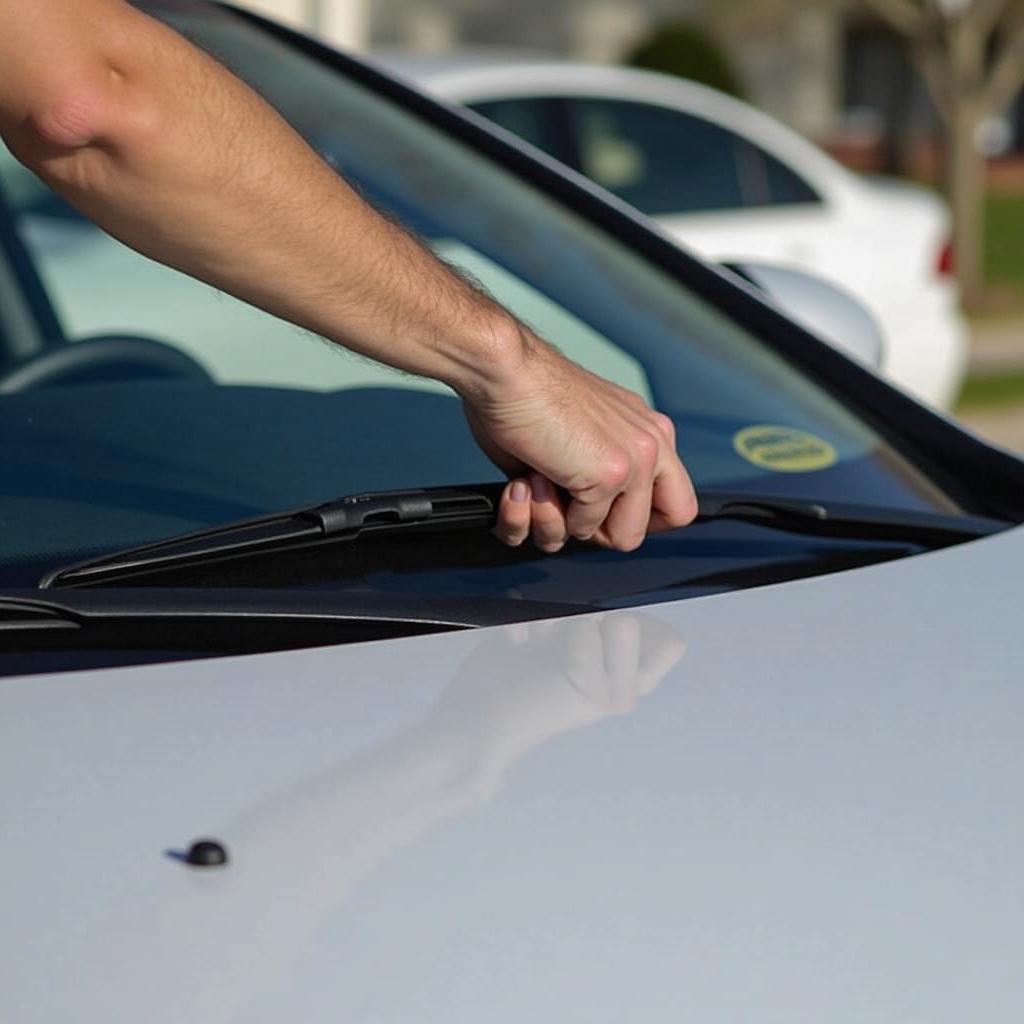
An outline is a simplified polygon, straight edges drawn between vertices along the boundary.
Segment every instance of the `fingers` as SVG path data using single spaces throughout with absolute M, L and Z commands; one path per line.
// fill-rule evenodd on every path
M 602 476 L 597 483 L 588 488 L 572 491 L 572 500 L 567 515 L 567 530 L 574 538 L 584 541 L 595 539 L 608 517 L 613 503 L 622 492 L 630 477 L 631 467 L 628 453 L 624 451 L 605 456 Z
M 499 457 L 499 464 L 508 464 L 513 477 L 502 497 L 495 534 L 507 545 L 520 546 L 529 537 L 542 552 L 553 553 L 562 549 L 570 537 L 624 552 L 635 551 L 649 534 L 676 529 L 692 522 L 698 511 L 693 486 L 675 448 L 675 426 L 670 418 L 649 408 L 641 398 L 605 383 L 598 385 L 598 400 L 585 406 L 589 425 L 599 424 L 605 443 L 581 451 L 575 434 L 570 444 L 564 437 L 555 453 L 544 451 L 544 461 L 530 459 L 527 464 L 543 467 L 527 476 L 525 466 Z M 585 467 L 578 473 L 562 473 L 557 462 L 571 459 Z M 566 505 L 553 479 L 568 490 L 571 498 Z M 468 408 L 471 426 L 477 414 Z M 485 425 L 479 428 L 487 441 Z
M 530 487 L 532 498 L 530 509 L 533 541 L 538 548 L 547 553 L 555 553 L 563 548 L 569 536 L 565 512 L 555 488 L 548 479 L 538 474 L 531 474 Z
M 502 542 L 511 547 L 519 547 L 530 533 L 531 509 L 531 495 L 529 481 L 520 478 L 509 481 L 504 491 L 500 502 L 497 522 L 493 532 Z
M 652 510 L 653 488 L 659 464 L 667 463 L 667 437 L 652 417 L 648 422 L 651 429 L 634 428 L 629 447 L 630 471 L 626 481 L 611 504 L 606 517 L 594 539 L 603 545 L 620 551 L 629 552 L 640 547 L 647 535 Z
M 660 474 L 656 477 L 652 491 L 652 501 L 649 533 L 663 532 L 686 526 L 693 522 L 698 513 L 698 502 L 692 482 L 681 461 L 676 455 Z
M 649 470 L 637 474 L 635 481 L 613 504 L 601 532 L 602 538 L 614 549 L 625 552 L 633 551 L 640 547 L 647 536 L 652 507 L 653 480 Z
M 679 528 L 692 522 L 697 513 L 697 499 L 690 479 L 678 457 L 672 452 L 663 470 L 654 477 L 649 469 L 643 468 L 636 472 L 627 487 L 608 497 L 600 498 L 593 494 L 576 499 L 565 509 L 556 489 L 547 478 L 535 473 L 528 479 L 518 478 L 510 481 L 502 495 L 495 535 L 508 546 L 519 547 L 530 535 L 537 548 L 547 553 L 554 553 L 562 549 L 570 536 L 593 541 L 602 546 L 625 552 L 636 550 L 648 535 Z
M 547 553 L 554 553 L 562 549 L 568 539 L 565 511 L 555 488 L 545 477 L 533 473 L 528 480 L 520 478 L 509 481 L 502 495 L 497 522 L 493 532 L 504 543 L 512 547 L 518 547 L 531 535 L 537 548 Z
M 662 414 L 652 413 L 649 421 L 650 431 L 637 433 L 633 447 L 633 470 L 628 484 L 612 504 L 607 518 L 594 538 L 599 544 L 621 551 L 632 551 L 639 547 L 648 535 L 687 526 L 697 516 L 697 500 L 691 480 L 675 449 L 675 430 L 671 420 Z

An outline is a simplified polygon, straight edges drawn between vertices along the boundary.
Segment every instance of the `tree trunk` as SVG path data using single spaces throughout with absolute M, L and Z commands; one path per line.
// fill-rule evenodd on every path
M 953 219 L 955 264 L 964 306 L 969 310 L 977 310 L 984 300 L 984 268 L 983 264 L 984 208 L 986 160 L 978 151 L 975 142 L 975 134 L 981 118 L 974 101 L 960 96 L 955 104 L 947 123 L 946 174 Z

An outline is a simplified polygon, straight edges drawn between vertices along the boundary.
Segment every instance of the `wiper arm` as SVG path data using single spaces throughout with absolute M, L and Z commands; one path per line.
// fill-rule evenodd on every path
M 366 534 L 444 529 L 487 529 L 494 525 L 503 484 L 478 485 L 351 495 L 317 506 L 268 515 L 208 529 L 148 545 L 129 549 L 51 571 L 39 583 L 40 589 L 108 584 L 123 579 L 252 556 L 305 548 L 328 542 L 351 541 Z
M 76 629 L 79 623 L 75 617 L 65 609 L 50 604 L 3 594 L 0 598 L 0 643 L 6 633 L 42 630 L 59 630 Z
M 1005 531 L 1012 523 L 984 517 L 951 515 L 889 508 L 819 502 L 764 495 L 747 495 L 722 491 L 700 491 L 698 521 L 730 519 L 759 523 L 791 533 L 860 540 L 903 541 L 932 548 L 940 548 Z

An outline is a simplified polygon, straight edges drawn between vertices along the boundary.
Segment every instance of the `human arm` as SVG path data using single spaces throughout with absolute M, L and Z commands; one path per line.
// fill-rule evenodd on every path
M 672 446 L 669 424 L 632 397 L 565 360 L 496 304 L 453 273 L 416 240 L 369 208 L 255 93 L 175 33 L 118 0 L 39 0 L 31 6 L 0 0 L 0 131 L 17 156 L 110 233 L 147 254 L 357 351 L 409 371 L 446 381 L 461 395 L 480 443 L 511 474 L 529 468 L 569 490 L 574 502 L 564 513 L 559 505 L 536 503 L 536 522 L 550 511 L 575 533 L 621 547 L 636 546 L 655 506 L 655 524 L 675 525 L 692 515 L 692 493 Z

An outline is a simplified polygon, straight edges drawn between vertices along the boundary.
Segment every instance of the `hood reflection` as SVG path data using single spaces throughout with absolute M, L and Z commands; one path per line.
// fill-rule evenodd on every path
M 237 1018 L 282 976 L 327 918 L 345 903 L 354 888 L 395 853 L 472 811 L 495 794 L 509 769 L 536 747 L 569 732 L 633 710 L 683 657 L 686 647 L 672 627 L 641 615 L 621 614 L 525 624 L 488 632 L 461 665 L 451 682 L 421 721 L 360 755 L 285 790 L 224 827 L 218 835 L 229 846 L 233 862 L 225 869 L 200 873 L 169 863 L 167 888 L 122 909 L 102 930 L 107 944 L 81 980 L 90 1004 L 109 1004 L 111 1019 L 229 1021 Z M 127 989 L 116 980 L 127 971 L 148 975 L 144 984 L 130 985 L 131 992 L 145 993 L 145 1005 L 126 1006 Z M 160 955 L 139 964 L 127 936 L 145 932 L 147 948 L 162 947 Z M 241 949 L 236 943 L 240 934 L 248 937 Z

